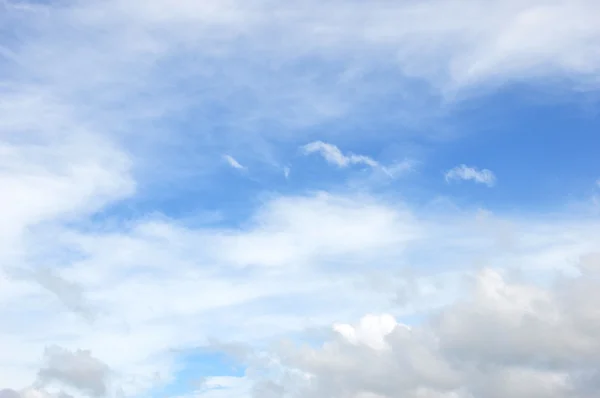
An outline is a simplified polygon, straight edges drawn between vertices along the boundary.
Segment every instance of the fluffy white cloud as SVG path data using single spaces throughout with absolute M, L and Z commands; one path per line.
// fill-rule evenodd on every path
M 445 178 L 447 182 L 454 180 L 464 180 L 468 181 L 470 180 L 479 183 L 484 184 L 490 187 L 494 185 L 496 181 L 496 176 L 491 170 L 485 169 L 480 170 L 474 167 L 470 167 L 466 165 L 462 164 L 453 168 L 449 170 L 445 173 Z

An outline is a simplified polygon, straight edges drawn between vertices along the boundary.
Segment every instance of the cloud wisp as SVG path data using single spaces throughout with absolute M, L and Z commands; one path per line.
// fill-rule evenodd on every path
M 223 155 L 223 158 L 229 166 L 235 169 L 243 171 L 247 170 L 247 168 L 238 162 L 235 158 L 230 155 Z
M 372 168 L 376 168 L 380 166 L 378 162 L 367 156 L 350 153 L 346 155 L 335 145 L 319 141 L 315 141 L 305 145 L 301 149 L 304 154 L 320 154 L 327 162 L 340 168 L 345 168 L 351 165 L 362 164 Z
M 364 165 L 372 169 L 381 171 L 390 178 L 395 178 L 415 168 L 415 162 L 407 159 L 403 161 L 394 163 L 388 166 L 383 165 L 369 156 L 359 155 L 352 153 L 345 154 L 335 145 L 321 141 L 314 141 L 301 147 L 302 153 L 306 155 L 318 154 L 324 158 L 326 162 L 339 168 L 346 168 L 352 165 Z
M 486 169 L 479 169 L 475 167 L 471 167 L 464 164 L 462 164 L 447 171 L 444 175 L 446 182 L 450 182 L 458 180 L 471 181 L 475 182 L 475 183 L 487 185 L 489 187 L 493 187 L 496 183 L 496 177 L 494 173 L 490 170 Z

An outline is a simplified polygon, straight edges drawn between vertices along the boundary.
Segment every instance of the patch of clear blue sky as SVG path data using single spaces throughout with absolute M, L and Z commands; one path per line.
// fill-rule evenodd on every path
M 154 390 L 152 394 L 153 397 L 170 397 L 182 395 L 195 390 L 202 390 L 202 382 L 204 378 L 213 376 L 223 376 L 242 377 L 246 371 L 244 365 L 227 355 L 222 353 L 205 350 L 195 350 L 181 354 L 178 360 L 178 371 L 175 376 L 174 380 L 161 388 Z
M 463 133 L 460 138 L 445 143 L 434 149 L 430 160 L 424 164 L 432 177 L 436 170 L 448 168 L 458 163 L 464 163 L 492 170 L 498 178 L 497 185 L 491 189 L 466 183 L 449 185 L 446 189 L 449 195 L 462 198 L 463 202 L 482 201 L 492 210 L 531 212 L 558 207 L 574 199 L 578 199 L 589 195 L 600 172 L 600 158 L 596 155 L 600 142 L 600 118 L 594 109 L 598 104 L 597 99 L 586 94 L 555 90 L 552 97 L 534 87 L 512 86 L 490 96 L 476 99 L 467 104 L 452 117 L 452 121 Z M 540 98 L 552 98 L 545 102 L 540 102 Z
M 320 124 L 281 132 L 287 139 L 264 139 L 262 148 L 275 163 L 262 162 L 260 154 L 251 152 L 259 147 L 229 145 L 237 133 L 225 124 L 233 111 L 221 106 L 215 108 L 210 120 L 211 134 L 193 134 L 192 130 L 207 126 L 206 113 L 201 117 L 189 115 L 174 123 L 173 128 L 184 132 L 185 139 L 181 144 L 164 148 L 163 168 L 174 171 L 164 179 L 142 179 L 136 196 L 111 207 L 97 217 L 128 213 L 133 217 L 157 211 L 173 218 L 192 218 L 196 214 L 222 214 L 211 221 L 224 225 L 236 225 L 250 216 L 263 199 L 276 195 L 294 195 L 322 189 L 332 190 L 343 189 L 346 181 L 365 173 L 363 165 L 341 169 L 328 164 L 317 155 L 301 156 L 298 146 L 318 139 L 338 145 L 342 151 L 368 155 L 384 164 L 409 157 L 421 161 L 416 171 L 396 180 L 366 188 L 379 195 L 396 196 L 420 206 L 442 194 L 465 206 L 483 206 L 494 211 L 524 213 L 559 207 L 570 201 L 590 196 L 600 172 L 600 161 L 598 157 L 600 119 L 594 110 L 599 100 L 582 93 L 553 89 L 551 96 L 542 86 L 513 85 L 460 103 L 444 116 L 435 118 L 434 123 L 407 123 L 393 112 L 405 106 L 405 101 L 391 91 L 372 97 L 371 102 L 344 117 L 329 119 Z M 467 181 L 446 184 L 443 172 L 462 163 L 492 170 L 499 180 L 493 188 Z M 243 172 L 228 167 L 221 157 L 225 153 L 231 154 L 249 169 Z M 439 107 L 427 94 L 419 97 L 424 106 Z M 275 121 L 264 121 L 263 129 L 284 128 Z M 283 166 L 292 168 L 288 180 L 283 176 Z M 262 135 L 254 130 L 255 140 Z M 539 98 L 551 98 L 543 103 Z

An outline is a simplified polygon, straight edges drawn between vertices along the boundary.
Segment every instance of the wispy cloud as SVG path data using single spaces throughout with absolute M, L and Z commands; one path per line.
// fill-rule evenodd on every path
M 315 141 L 305 145 L 301 148 L 304 154 L 309 154 L 318 153 L 329 163 L 342 168 L 357 164 L 363 164 L 373 168 L 379 167 L 379 163 L 368 156 L 358 155 L 351 153 L 345 154 L 335 145 L 319 141 Z
M 362 164 L 376 170 L 381 170 L 388 178 L 396 178 L 414 169 L 416 163 L 412 160 L 408 159 L 388 165 L 383 165 L 372 158 L 364 155 L 359 155 L 352 153 L 344 153 L 335 145 L 319 141 L 315 141 L 301 147 L 303 154 L 319 154 L 330 164 L 334 165 L 340 168 L 345 168 L 353 165 Z
M 486 169 L 479 169 L 475 167 L 470 167 L 464 164 L 452 168 L 445 173 L 445 178 L 447 182 L 454 180 L 460 180 L 473 181 L 477 183 L 484 184 L 490 187 L 494 186 L 496 182 L 496 177 L 494 173 L 490 170 Z
M 233 168 L 240 170 L 247 170 L 245 166 L 241 165 L 235 158 L 229 155 L 223 155 L 223 159 Z
M 416 162 L 410 159 L 405 159 L 405 160 L 391 164 L 392 165 L 382 166 L 382 169 L 384 173 L 393 178 L 395 178 L 413 170 L 416 166 Z

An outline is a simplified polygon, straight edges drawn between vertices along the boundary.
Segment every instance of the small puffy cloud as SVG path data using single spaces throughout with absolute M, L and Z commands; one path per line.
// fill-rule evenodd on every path
M 453 180 L 458 180 L 473 181 L 477 183 L 484 184 L 491 187 L 496 183 L 496 177 L 494 173 L 490 170 L 486 169 L 479 169 L 475 167 L 470 167 L 464 164 L 462 164 L 449 170 L 445 174 L 445 180 L 449 182 Z
M 235 158 L 230 155 L 224 155 L 223 158 L 227 163 L 227 164 L 233 168 L 240 170 L 246 170 L 246 167 L 240 164 Z
M 373 168 L 379 167 L 379 163 L 368 156 L 352 154 L 352 153 L 345 154 L 335 145 L 319 141 L 315 141 L 305 145 L 301 148 L 304 154 L 311 154 L 318 153 L 329 163 L 337 166 L 343 168 L 356 164 L 363 164 Z

